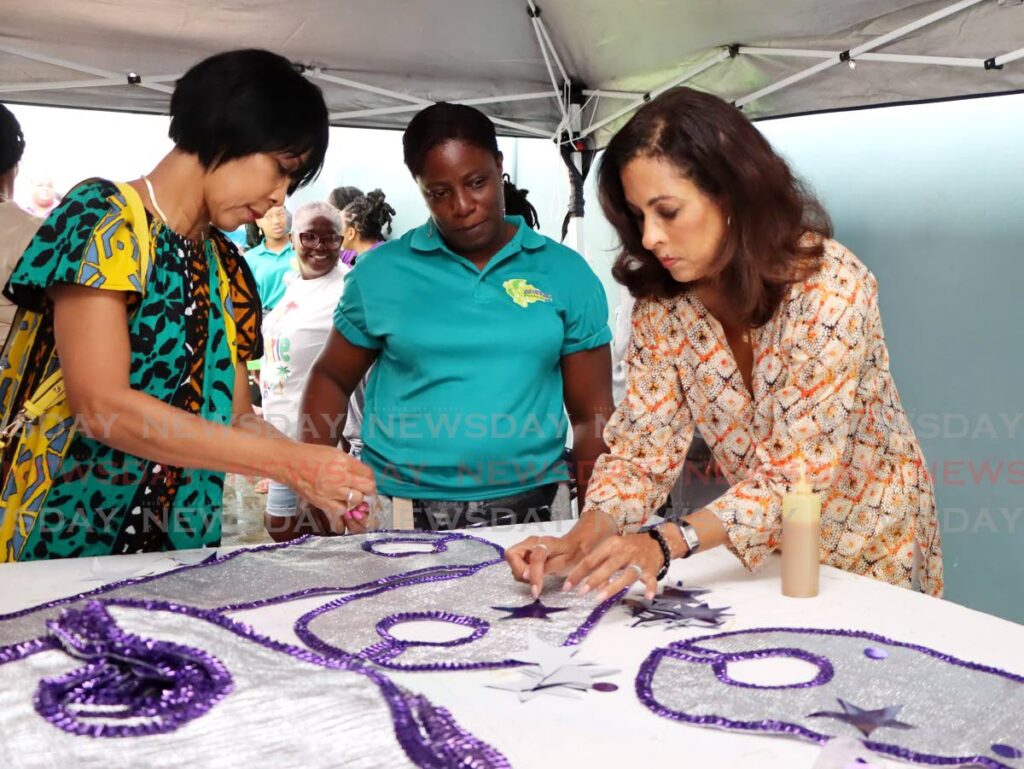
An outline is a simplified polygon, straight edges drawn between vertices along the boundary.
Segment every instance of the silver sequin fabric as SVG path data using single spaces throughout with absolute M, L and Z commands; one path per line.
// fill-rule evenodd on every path
M 500 559 L 503 551 L 493 544 L 458 534 L 423 532 L 372 533 L 364 537 L 314 537 L 282 547 L 254 548 L 208 564 L 178 569 L 112 589 L 93 591 L 89 597 L 105 600 L 126 598 L 168 601 L 198 608 L 212 609 L 274 600 L 283 596 L 322 589 L 325 594 L 345 592 L 423 570 L 471 567 Z M 31 612 L 0 616 L 0 647 L 32 639 L 45 633 L 45 620 L 58 616 L 63 609 L 81 602 L 76 600 Z M 383 543 L 378 548 L 386 552 L 385 542 L 396 538 L 420 542 L 441 552 L 404 554 L 399 557 L 390 557 L 363 550 L 364 541 Z
M 854 725 L 829 717 L 810 717 L 815 712 L 843 712 L 839 700 L 868 711 L 898 706 L 893 718 L 914 727 L 906 730 L 883 725 L 872 732 L 869 739 L 897 750 L 914 752 L 919 763 L 940 763 L 935 757 L 951 759 L 982 756 L 993 762 L 985 765 L 1024 767 L 1024 759 L 1008 760 L 993 752 L 993 745 L 1010 746 L 1024 751 L 1024 682 L 955 663 L 954 659 L 933 656 L 919 649 L 883 642 L 866 634 L 824 635 L 805 630 L 758 630 L 695 641 L 699 647 L 712 653 L 702 662 L 697 651 L 679 651 L 694 657 L 693 661 L 664 656 L 650 680 L 655 706 L 698 719 L 706 725 L 782 734 L 790 724 L 821 735 L 864 738 Z M 751 688 L 720 682 L 711 664 L 718 653 L 744 655 L 774 649 L 793 649 L 827 659 L 835 670 L 830 682 L 802 688 Z M 779 666 L 779 656 L 741 664 L 736 661 L 725 666 L 728 677 L 757 685 L 768 681 L 756 676 Z M 796 683 L 814 678 L 816 669 L 808 664 L 808 677 L 771 682 L 775 684 Z M 720 723 L 717 719 L 746 723 L 745 727 Z
M 206 651 L 222 661 L 234 680 L 234 690 L 205 714 L 167 734 L 128 738 L 96 738 L 70 734 L 43 720 L 33 709 L 33 695 L 40 679 L 64 674 L 83 665 L 62 651 L 46 651 L 0 667 L 0 765 L 8 769 L 141 769 L 248 767 L 344 767 L 372 769 L 413 766 L 397 740 L 388 704 L 379 687 L 367 676 L 347 670 L 331 670 L 256 644 L 208 621 L 169 612 L 113 607 L 110 611 L 123 629 L 147 638 L 168 640 Z
M 559 592 L 556 586 L 561 580 L 552 580 L 543 594 L 543 606 L 565 610 L 550 614 L 547 618 L 510 618 L 510 613 L 493 607 L 523 607 L 533 601 L 528 587 L 511 580 L 506 565 L 501 564 L 481 570 L 474 575 L 451 580 L 405 585 L 392 589 L 337 600 L 339 605 L 313 617 L 300 618 L 297 628 L 300 637 L 351 654 L 361 654 L 386 641 L 378 626 L 389 617 L 411 613 L 443 613 L 471 619 L 474 627 L 484 623 L 484 635 L 469 643 L 446 645 L 406 645 L 398 656 L 384 659 L 373 653 L 367 655 L 385 667 L 407 669 L 418 666 L 436 666 L 440 668 L 479 668 L 502 665 L 514 659 L 514 652 L 525 650 L 531 632 L 549 644 L 563 645 L 574 637 L 578 640 L 586 634 L 586 625 L 595 622 L 611 605 L 610 601 L 599 607 L 593 597 Z M 398 625 L 387 632 L 408 641 L 410 634 L 401 634 Z M 304 634 L 299 627 L 306 620 L 308 631 Z M 464 635 L 468 636 L 473 627 L 467 626 Z

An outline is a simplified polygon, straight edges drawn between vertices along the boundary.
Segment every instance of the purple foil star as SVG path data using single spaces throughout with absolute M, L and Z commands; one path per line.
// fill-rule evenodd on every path
M 527 618 L 532 619 L 541 619 L 550 621 L 547 615 L 568 610 L 565 608 L 558 608 L 545 606 L 540 599 L 536 599 L 532 603 L 517 607 L 506 607 L 494 606 L 490 608 L 500 611 L 509 612 L 509 616 L 503 617 L 500 620 L 521 619 Z
M 903 706 L 899 705 L 873 710 L 862 709 L 843 700 L 837 699 L 843 711 L 820 711 L 811 714 L 807 717 L 827 717 L 848 723 L 855 727 L 868 739 L 877 728 L 886 727 L 907 730 L 916 727 L 894 719 Z
M 696 599 L 701 596 L 710 592 L 708 588 L 694 587 L 684 587 L 683 582 L 679 580 L 675 586 L 665 587 L 657 597 L 659 600 L 670 600 L 679 601 L 695 605 L 699 603 Z

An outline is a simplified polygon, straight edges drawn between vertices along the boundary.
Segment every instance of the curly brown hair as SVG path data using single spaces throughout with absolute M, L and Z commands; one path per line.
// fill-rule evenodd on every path
M 642 242 L 642 231 L 628 208 L 620 173 L 632 159 L 643 157 L 667 160 L 722 208 L 728 222 L 716 264 L 721 270 L 718 278 L 736 314 L 735 320 L 756 328 L 768 323 L 790 287 L 818 270 L 824 239 L 832 236 L 831 220 L 817 199 L 795 178 L 789 167 L 739 109 L 713 95 L 682 87 L 667 91 L 641 108 L 608 144 L 599 168 L 598 189 L 603 212 L 617 231 L 622 247 L 611 274 L 637 298 L 679 296 L 694 284 L 675 281 Z

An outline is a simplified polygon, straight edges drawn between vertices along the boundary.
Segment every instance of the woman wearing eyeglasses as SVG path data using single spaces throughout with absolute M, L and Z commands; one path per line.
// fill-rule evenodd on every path
M 350 269 L 339 261 L 343 227 L 341 213 L 331 205 L 312 201 L 301 207 L 294 215 L 291 243 L 297 258 L 298 272 L 288 277 L 283 295 L 263 322 L 264 357 L 261 363 L 261 389 L 264 418 L 291 438 L 299 435 L 298 414 L 304 386 L 313 363 L 326 341 L 333 324 L 333 314 L 344 288 L 344 275 Z M 296 495 L 287 485 L 271 480 L 268 493 L 265 524 L 272 536 L 279 540 L 290 538 L 302 528 L 302 522 L 296 518 Z

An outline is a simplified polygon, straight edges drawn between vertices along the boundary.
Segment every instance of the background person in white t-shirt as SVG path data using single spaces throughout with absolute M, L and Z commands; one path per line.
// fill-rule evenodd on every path
M 325 202 L 311 202 L 299 208 L 294 215 L 291 237 L 300 272 L 291 275 L 283 296 L 263 321 L 264 355 L 261 364 L 261 389 L 264 417 L 291 438 L 299 435 L 298 413 L 306 379 L 333 326 L 333 314 L 342 294 L 347 267 L 339 263 L 342 234 L 342 219 L 339 211 Z M 297 496 L 287 487 L 271 480 L 266 507 L 265 524 L 272 537 L 279 540 L 292 538 L 296 525 L 301 525 L 296 516 Z

